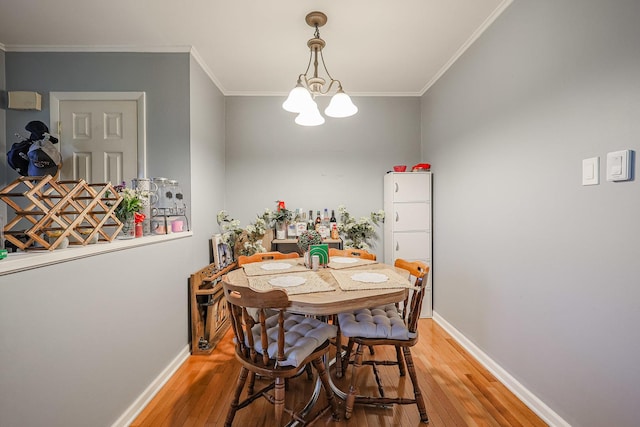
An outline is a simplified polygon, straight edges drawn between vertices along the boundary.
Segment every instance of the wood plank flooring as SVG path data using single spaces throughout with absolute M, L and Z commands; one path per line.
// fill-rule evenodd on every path
M 431 319 L 421 319 L 419 324 L 420 342 L 411 349 L 428 413 L 431 427 L 505 426 L 547 426 L 544 422 L 521 402 L 451 338 L 444 330 Z M 164 426 L 223 426 L 231 396 L 239 371 L 239 365 L 235 359 L 232 339 L 229 331 L 210 356 L 191 356 L 133 422 L 131 427 Z M 416 405 L 398 405 L 387 408 L 356 405 L 352 418 L 344 421 L 344 402 L 340 401 L 341 421 L 333 421 L 329 413 L 324 414 L 314 425 L 319 426 L 354 426 L 362 427 L 385 426 L 422 426 Z M 237 413 L 233 426 L 274 426 L 273 407 L 262 398 Z M 397 394 L 410 397 L 412 389 L 409 377 L 398 378 L 397 366 L 379 367 L 387 395 Z M 291 381 L 287 390 L 287 406 L 303 407 L 312 389 L 313 383 L 303 375 Z M 362 375 L 364 381 L 358 385 L 361 394 L 377 394 L 377 387 L 369 367 L 368 375 Z M 350 371 L 340 380 L 335 379 L 335 371 L 331 367 L 330 372 L 335 383 L 343 390 L 347 391 Z M 395 349 L 376 348 L 377 357 L 393 357 Z M 322 395 L 317 406 L 325 403 Z M 258 380 L 256 389 L 261 385 Z M 369 353 L 365 349 L 365 358 Z

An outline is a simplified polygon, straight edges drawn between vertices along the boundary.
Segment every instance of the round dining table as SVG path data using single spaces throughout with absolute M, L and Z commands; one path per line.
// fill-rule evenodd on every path
M 289 295 L 291 306 L 286 310 L 294 313 L 317 316 L 327 316 L 359 309 L 379 306 L 404 301 L 409 288 L 374 289 L 358 290 L 342 290 L 335 279 L 330 268 L 321 268 L 315 273 L 335 289 L 329 292 L 320 292 Z M 383 263 L 372 263 L 351 267 L 339 271 L 354 271 L 363 270 L 370 271 L 391 269 L 408 278 L 408 272 Z M 223 279 L 229 283 L 239 286 L 249 286 L 249 279 L 242 267 L 228 273 Z
M 326 320 L 331 316 L 339 313 L 404 301 L 409 291 L 410 286 L 406 288 L 390 288 L 351 290 L 343 290 L 334 276 L 331 268 L 320 268 L 314 272 L 334 289 L 330 291 L 298 294 L 289 294 L 291 304 L 286 310 L 294 313 L 315 316 Z M 337 271 L 350 272 L 366 271 L 371 272 L 386 270 L 391 270 L 407 279 L 407 286 L 409 277 L 408 272 L 383 263 L 359 261 L 358 265 L 351 267 L 341 268 Z M 249 277 L 243 268 L 238 268 L 223 276 L 222 280 L 238 286 L 249 286 Z M 320 394 L 321 388 L 321 383 L 318 379 L 311 397 L 301 412 L 303 417 L 310 413 Z M 329 375 L 330 385 L 336 396 L 344 400 L 347 395 L 335 385 Z M 286 426 L 295 426 L 302 425 L 299 421 L 293 420 Z M 325 362 L 328 366 L 334 363 L 336 359 L 329 361 L 325 355 Z M 295 262 L 298 266 L 302 264 L 302 257 Z M 274 271 L 274 276 L 283 273 Z M 283 262 L 281 261 L 266 261 L 270 262 Z

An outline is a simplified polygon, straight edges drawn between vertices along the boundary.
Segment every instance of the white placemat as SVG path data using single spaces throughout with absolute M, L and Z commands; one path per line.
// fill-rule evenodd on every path
M 271 271 L 278 270 L 286 270 L 292 268 L 292 265 L 288 263 L 280 262 L 272 262 L 270 263 L 264 263 L 259 267 L 263 270 Z
M 358 262 L 358 258 L 351 257 L 347 257 L 335 256 L 330 258 L 332 262 L 335 262 L 341 264 L 351 264 L 356 263 Z
M 386 282 L 390 279 L 388 276 L 382 273 L 363 272 L 359 273 L 354 273 L 350 276 L 351 280 L 363 283 L 381 283 Z
M 394 270 L 390 269 L 378 269 L 376 270 L 332 270 L 331 273 L 334 277 L 342 290 L 348 291 L 351 290 L 365 290 L 388 289 L 404 288 L 413 289 L 414 287 L 408 278 L 408 274 L 404 277 Z
M 343 257 L 333 256 L 335 257 L 330 257 L 328 267 L 332 269 L 342 269 L 362 266 L 367 265 L 375 264 L 378 262 L 373 260 L 368 260 L 355 257 Z
M 309 271 L 305 266 L 301 264 L 303 262 L 302 258 L 295 258 L 293 259 L 273 260 L 246 264 L 242 266 L 247 276 L 252 276 L 267 275 L 287 273 Z M 283 263 L 289 266 L 290 267 L 283 267 Z
M 284 289 L 289 295 L 300 294 L 304 294 L 322 292 L 331 292 L 336 290 L 333 286 L 324 280 L 316 273 L 308 270 L 307 270 L 304 272 L 298 272 L 293 275 L 289 274 L 248 277 L 249 287 L 259 291 L 265 291 L 275 289 Z M 287 286 L 288 279 L 284 279 L 289 276 L 301 278 L 305 281 L 300 284 Z M 274 286 L 271 281 L 275 280 L 278 286 Z M 289 283 L 294 283 L 301 279 L 295 279 Z M 286 286 L 281 286 L 283 282 Z
M 290 287 L 299 286 L 305 283 L 306 279 L 303 277 L 295 275 L 282 275 L 284 276 L 279 276 L 269 279 L 268 282 L 271 285 L 275 287 L 282 287 L 286 288 Z

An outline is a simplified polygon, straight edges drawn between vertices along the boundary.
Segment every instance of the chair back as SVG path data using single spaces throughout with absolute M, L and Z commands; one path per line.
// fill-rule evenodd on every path
M 368 252 L 366 250 L 351 248 L 341 250 L 334 248 L 329 248 L 329 256 L 357 257 L 358 258 L 376 261 L 376 255 Z
M 259 292 L 244 286 L 237 286 L 223 281 L 224 295 L 228 304 L 232 326 L 235 337 L 236 353 L 246 361 L 266 369 L 273 369 L 277 361 L 285 361 L 284 350 L 284 312 L 286 307 L 291 306 L 287 294 L 284 290 L 276 289 L 264 292 Z M 270 360 L 268 353 L 268 341 L 266 320 L 267 316 L 266 309 L 278 311 L 278 323 L 277 352 L 274 360 Z M 255 318 L 248 312 L 246 308 L 257 309 L 258 314 Z M 259 342 L 255 342 L 258 335 L 254 329 L 257 324 L 260 325 Z
M 425 263 L 418 261 L 409 262 L 403 259 L 396 259 L 394 266 L 408 271 L 411 276 L 415 277 L 415 281 L 414 286 L 417 288 L 411 292 L 405 300 L 402 309 L 401 315 L 405 322 L 409 331 L 413 333 L 417 332 L 418 321 L 420 314 L 426 285 L 429 272 L 429 268 Z
M 287 259 L 295 258 L 299 258 L 299 254 L 296 252 L 287 253 L 283 253 L 277 251 L 265 252 L 258 253 L 248 256 L 240 255 L 237 260 L 238 268 L 245 264 L 270 260 Z

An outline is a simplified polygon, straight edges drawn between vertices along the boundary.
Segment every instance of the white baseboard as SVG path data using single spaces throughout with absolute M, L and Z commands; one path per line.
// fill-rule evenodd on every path
M 555 427 L 571 427 L 570 425 L 536 396 L 532 393 L 472 342 L 436 312 L 433 312 L 433 319 L 467 351 L 489 371 L 517 397 L 544 421 L 550 426 Z
M 129 426 L 146 406 L 190 355 L 190 346 L 186 345 L 181 351 L 130 406 L 111 427 L 125 427 Z

